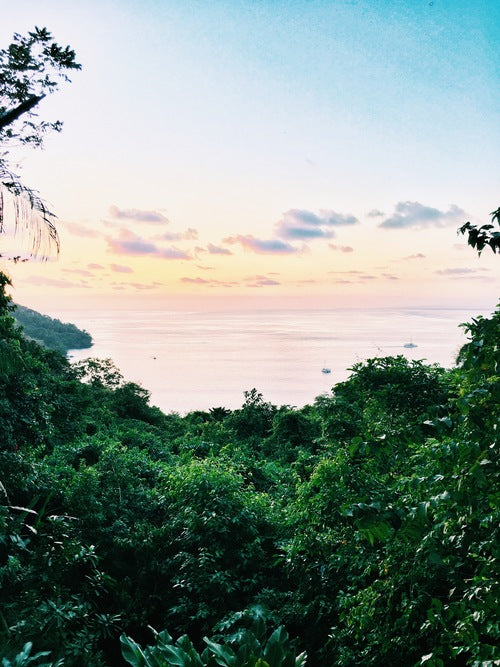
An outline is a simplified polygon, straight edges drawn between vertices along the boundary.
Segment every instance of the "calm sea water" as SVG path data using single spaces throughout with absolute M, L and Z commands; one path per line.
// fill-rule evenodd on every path
M 457 350 L 467 340 L 458 325 L 476 315 L 489 313 L 450 309 L 367 309 L 359 310 L 338 309 L 334 310 L 299 311 L 203 312 L 168 312 L 159 310 L 99 312 L 65 311 L 60 317 L 88 330 L 94 338 L 93 349 L 71 352 L 71 358 L 76 360 L 88 357 L 112 358 L 126 379 L 140 384 L 151 392 L 151 403 L 166 412 L 176 411 L 182 414 L 192 410 L 221 406 L 233 409 L 241 406 L 244 399 L 243 392 L 255 387 L 267 400 L 279 405 L 304 406 L 320 394 L 330 391 L 334 384 L 347 378 L 351 364 L 371 357 L 402 354 L 411 359 L 422 359 L 448 367 L 453 365 Z M 404 348 L 403 344 L 411 341 L 418 346 L 412 349 Z M 327 376 L 321 372 L 324 365 L 332 370 Z

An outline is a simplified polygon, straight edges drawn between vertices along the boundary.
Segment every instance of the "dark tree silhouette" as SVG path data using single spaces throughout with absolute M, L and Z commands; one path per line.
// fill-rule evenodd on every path
M 0 50 L 0 233 L 4 232 L 7 224 L 12 222 L 14 229 L 23 228 L 30 233 L 30 249 L 32 255 L 45 254 L 47 249 L 59 249 L 59 239 L 53 220 L 55 216 L 47 207 L 36 191 L 22 183 L 11 164 L 10 149 L 13 145 L 26 144 L 41 148 L 46 134 L 51 131 L 59 132 L 62 128 L 62 121 L 40 120 L 34 110 L 44 98 L 58 89 L 60 81 L 69 81 L 67 72 L 80 69 L 81 65 L 77 63 L 75 53 L 69 46 L 60 47 L 46 28 L 36 28 L 26 36 L 15 34 L 12 43 L 6 48 Z
M 479 257 L 485 247 L 489 246 L 494 253 L 500 252 L 500 207 L 491 213 L 493 224 L 487 224 L 480 226 L 472 225 L 468 220 L 463 226 L 459 228 L 458 233 L 463 235 L 468 234 L 468 245 L 477 250 Z M 499 228 L 495 231 L 495 225 Z

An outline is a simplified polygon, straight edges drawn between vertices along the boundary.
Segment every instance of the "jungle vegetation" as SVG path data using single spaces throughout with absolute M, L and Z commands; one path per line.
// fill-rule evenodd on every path
M 13 319 L 11 299 L 1 292 L 0 339 L 9 362 L 0 367 L 0 646 L 4 664 L 91 665 L 339 665 L 493 665 L 498 659 L 498 503 L 497 424 L 500 309 L 489 318 L 476 317 L 465 328 L 469 338 L 454 368 L 448 370 L 400 356 L 371 359 L 353 366 L 351 377 L 303 408 L 271 405 L 255 388 L 246 393 L 241 408 L 165 414 L 150 404 L 147 390 L 125 380 L 110 360 L 89 359 L 72 366 L 64 356 L 25 337 Z
M 350 378 L 303 408 L 272 405 L 254 388 L 245 393 L 241 408 L 231 411 L 222 406 L 181 416 L 151 407 L 147 390 L 124 379 L 111 360 L 89 359 L 72 365 L 64 355 L 25 336 L 16 322 L 7 276 L 0 271 L 0 654 L 3 666 L 113 667 L 117 665 L 199 667 L 279 667 L 496 665 L 500 664 L 498 614 L 498 435 L 500 310 L 464 325 L 468 339 L 451 370 L 398 356 L 371 359 L 353 366 Z M 14 139 L 38 145 L 47 129 L 60 129 L 60 125 L 39 123 L 29 114 L 67 71 L 79 68 L 73 50 L 59 47 L 45 29 L 37 29 L 0 52 L 0 143 L 4 148 Z M 5 197 L 14 197 L 14 224 L 33 225 L 32 251 L 41 252 L 42 232 L 58 247 L 57 234 L 50 215 L 37 195 L 19 182 L 2 153 L 0 169 L 0 232 L 5 222 Z M 465 223 L 461 231 L 476 250 L 498 250 L 498 231 Z

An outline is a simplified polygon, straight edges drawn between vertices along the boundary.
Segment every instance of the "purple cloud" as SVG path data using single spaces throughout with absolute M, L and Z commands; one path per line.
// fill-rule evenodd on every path
M 89 288 L 90 286 L 86 281 L 82 281 L 78 283 L 59 279 L 55 279 L 41 276 L 35 276 L 33 275 L 24 280 L 25 283 L 33 284 L 37 286 L 41 286 L 43 285 L 51 287 L 64 288 Z
M 191 260 L 192 258 L 188 253 L 173 246 L 172 247 L 163 249 L 158 249 L 154 256 L 164 259 L 178 259 Z
M 181 282 L 189 284 L 204 285 L 211 287 L 231 287 L 238 283 L 234 282 L 230 282 L 215 280 L 216 279 L 209 280 L 199 277 L 194 278 L 188 277 L 184 277 L 180 279 Z
M 390 217 L 386 219 L 378 226 L 384 228 L 415 228 L 419 229 L 432 226 L 437 227 L 441 227 L 451 224 L 456 224 L 462 220 L 466 215 L 464 211 L 455 205 L 451 205 L 448 211 L 441 211 L 435 208 L 426 206 L 418 202 L 400 202 L 396 205 L 394 214 Z
M 250 287 L 255 287 L 276 286 L 281 284 L 277 281 L 266 276 L 258 275 L 256 276 L 250 277 L 246 279 L 248 281 L 247 286 Z
M 240 244 L 244 248 L 258 254 L 276 254 L 280 255 L 287 254 L 295 254 L 302 251 L 293 246 L 278 239 L 274 239 L 266 240 L 258 239 L 251 235 L 237 235 L 239 236 L 225 238 L 223 242 L 230 244 Z
M 128 209 L 129 210 L 120 209 L 116 206 L 112 205 L 109 210 L 110 213 L 113 218 L 123 220 L 131 220 L 137 222 L 143 222 L 153 224 L 165 224 L 169 222 L 168 218 L 158 211 L 150 210 Z
M 349 253 L 354 251 L 354 249 L 350 246 L 345 246 L 333 244 L 328 244 L 330 249 L 337 251 L 339 251 L 345 253 Z
M 156 244 L 144 240 L 126 229 L 122 229 L 120 233 L 120 239 L 107 238 L 108 246 L 111 251 L 117 254 L 131 255 L 136 256 L 155 254 L 158 250 Z
M 112 282 L 111 284 L 114 290 L 119 290 L 128 289 L 131 287 L 137 290 L 150 290 L 162 285 L 160 282 L 155 281 L 151 283 L 124 282 Z
M 133 273 L 133 269 L 132 268 L 128 266 L 115 264 L 111 264 L 110 267 L 112 271 L 122 273 Z
M 358 270 L 348 270 L 346 271 L 329 271 L 328 274 L 334 274 L 338 276 L 347 276 L 353 278 L 353 280 L 348 280 L 341 278 L 335 279 L 335 282 L 345 283 L 358 282 L 368 280 L 372 280 L 377 279 L 375 275 L 368 274 L 362 271 Z
M 218 255 L 231 255 L 233 254 L 229 249 L 209 243 L 207 247 L 208 252 L 209 254 Z
M 330 227 L 337 226 L 351 225 L 359 222 L 357 218 L 350 214 L 345 215 L 331 210 L 320 210 L 318 214 L 312 212 L 307 210 L 295 209 L 291 209 L 284 213 L 282 219 L 277 222 L 275 226 L 277 236 L 281 238 L 288 239 L 310 240 L 318 238 L 333 238 L 336 234 Z
M 455 276 L 475 274 L 487 271 L 489 271 L 489 269 L 483 267 L 478 269 L 457 267 L 459 268 L 450 268 L 434 271 L 440 275 L 450 275 Z
M 107 241 L 109 250 L 116 254 L 134 256 L 150 256 L 165 259 L 185 259 L 189 260 L 193 258 L 188 253 L 173 246 L 168 248 L 162 248 L 151 242 L 144 239 L 123 228 L 120 232 L 120 239 L 113 239 L 108 237 Z
M 212 282 L 209 280 L 207 280 L 200 277 L 192 278 L 188 277 L 184 277 L 179 280 L 184 283 L 195 284 L 201 285 L 202 284 L 209 284 Z
M 62 269 L 62 272 L 69 273 L 71 273 L 84 276 L 85 277 L 93 277 L 94 275 L 92 272 L 84 269 L 69 269 L 65 268 L 67 269 Z
M 198 239 L 198 234 L 197 230 L 192 228 L 188 228 L 185 232 L 175 233 L 166 233 L 155 237 L 155 240 L 175 241 L 184 240 L 194 240 Z

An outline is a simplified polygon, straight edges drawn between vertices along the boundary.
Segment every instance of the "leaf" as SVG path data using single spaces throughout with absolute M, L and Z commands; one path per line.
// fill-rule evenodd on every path
M 265 647 L 264 654 L 265 659 L 274 667 L 279 667 L 282 665 L 285 655 L 285 646 L 288 640 L 288 634 L 286 630 L 283 626 L 279 626 L 271 635 Z
M 122 649 L 122 655 L 126 661 L 134 667 L 149 667 L 147 659 L 140 646 L 132 639 L 123 634 L 122 634 L 120 638 Z
M 295 667 L 304 667 L 306 663 L 307 658 L 307 654 L 308 653 L 304 652 L 298 655 L 295 661 Z
M 187 635 L 183 635 L 177 640 L 176 644 L 182 649 L 186 652 L 190 659 L 189 667 L 204 667 L 202 662 L 199 654 L 196 650 L 191 640 Z
M 160 632 L 156 631 L 152 626 L 148 625 L 148 627 L 152 632 L 156 643 L 160 645 L 167 645 L 173 643 L 173 639 L 166 629 Z
M 229 646 L 223 646 L 212 641 L 206 637 L 202 638 L 212 653 L 214 654 L 217 664 L 223 667 L 237 667 L 237 659 L 235 654 Z
M 192 667 L 192 662 L 190 656 L 180 646 L 166 645 L 162 650 L 162 654 L 168 662 L 166 663 L 170 666 L 181 667 Z

